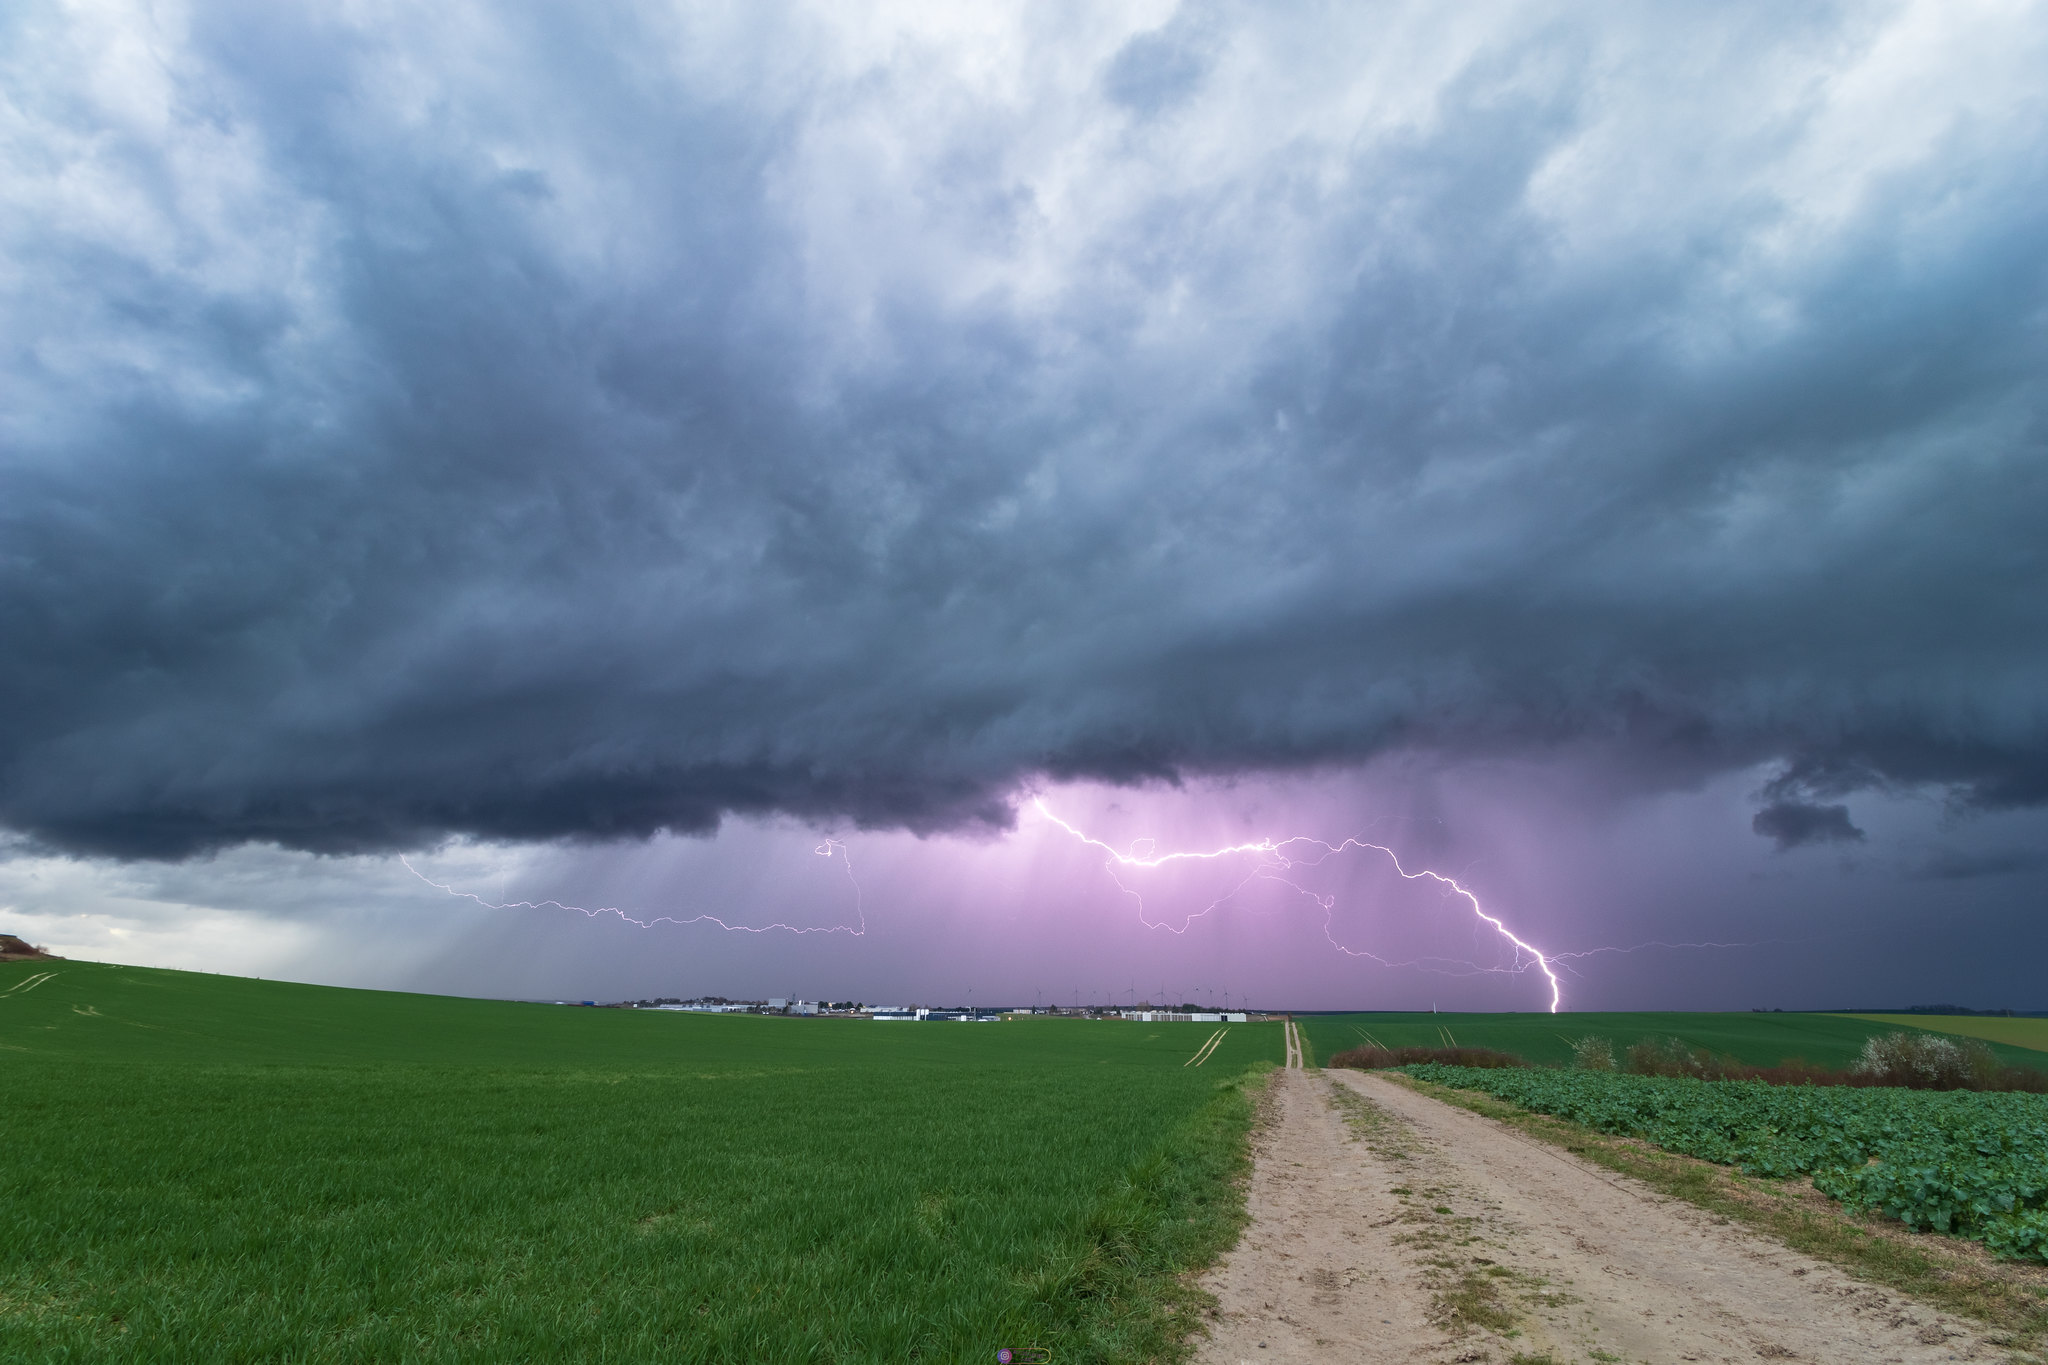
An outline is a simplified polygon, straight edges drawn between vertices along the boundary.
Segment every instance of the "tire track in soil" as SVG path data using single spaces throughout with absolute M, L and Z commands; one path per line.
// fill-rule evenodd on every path
M 1328 1098 L 1327 1082 L 1300 1068 L 1289 1023 L 1287 1068 L 1271 1074 L 1255 1143 L 1248 1206 L 1252 1221 L 1233 1250 L 1203 1281 L 1219 1299 L 1196 1357 L 1206 1365 L 1333 1360 L 1378 1365 L 1450 1358 L 1438 1349 L 1446 1335 L 1429 1323 L 1431 1292 L 1399 1243 L 1401 1201 L 1387 1190 L 1401 1182 L 1386 1161 L 1364 1142 L 1356 1141 Z
M 1237 1247 L 1203 1281 L 1219 1300 L 1196 1358 L 1206 1365 L 1269 1365 L 1273 1362 L 1589 1362 L 1754 1362 L 1768 1360 L 1897 1365 L 2009 1358 L 1973 1325 L 1850 1277 L 1820 1262 L 1475 1115 L 1368 1073 L 1301 1071 L 1289 1029 L 1289 1068 L 1274 1074 L 1254 1147 L 1247 1230 Z
M 1485 1220 L 1501 1231 L 1499 1260 L 1512 1271 L 1549 1283 L 1523 1320 L 1531 1354 L 1546 1349 L 1557 1361 L 1598 1360 L 1595 1349 L 1627 1361 L 1755 1362 L 1760 1359 L 1910 1365 L 1939 1361 L 2008 1358 L 1971 1324 L 1874 1286 L 1714 1215 L 1521 1135 L 1489 1119 L 1429 1098 L 1380 1075 L 1346 1071 L 1331 1078 L 1408 1127 L 1448 1184 L 1485 1211 Z

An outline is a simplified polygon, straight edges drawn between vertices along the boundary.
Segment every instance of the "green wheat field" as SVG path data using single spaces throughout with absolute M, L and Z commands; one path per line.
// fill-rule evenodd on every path
M 0 1139 L 9 1189 L 0 1206 L 0 1360 L 56 1362 L 671 1361 L 992 1361 L 997 1347 L 1039 1344 L 1061 1362 L 1144 1359 L 1171 1353 L 1192 1319 L 1184 1271 L 1213 1259 L 1235 1236 L 1252 1073 L 1282 1059 L 1280 1025 L 1236 1025 L 1201 1068 L 1184 1065 L 1214 1028 L 1040 1019 L 990 1024 L 899 1024 L 582 1009 L 345 990 L 89 963 L 0 964 Z
M 0 1204 L 0 1360 L 42 1362 L 672 1361 L 677 1362 L 989 1361 L 1000 1346 L 1043 1345 L 1061 1362 L 1165 1360 L 1181 1355 L 1199 1303 L 1188 1272 L 1214 1261 L 1242 1226 L 1239 1180 L 1260 1075 L 1284 1055 L 1279 1024 L 1235 1024 L 1201 1067 L 1188 1065 L 1215 1027 L 1034 1018 L 995 1024 L 896 1024 L 590 1009 L 347 990 L 97 963 L 0 963 L 0 1132 L 8 1194 Z M 1669 1036 L 1753 1063 L 1844 1064 L 1891 1021 L 1824 1015 L 1688 1014 L 1301 1015 L 1313 1065 L 1357 1043 L 1488 1045 L 1559 1065 L 1577 1036 Z M 2039 1065 L 2044 1054 L 2001 1041 L 2002 1058 Z M 1991 1032 L 2036 1036 L 2006 1020 Z

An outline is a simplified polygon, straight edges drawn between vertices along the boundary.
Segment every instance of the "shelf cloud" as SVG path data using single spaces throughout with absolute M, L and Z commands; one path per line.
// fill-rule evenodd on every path
M 412 847 L 448 838 L 612 840 L 772 813 L 918 831 L 1005 826 L 1030 783 L 1322 770 L 1399 752 L 1459 759 L 1563 754 L 1656 788 L 1769 766 L 1753 828 L 1782 847 L 1858 839 L 1853 793 L 1912 788 L 1985 809 L 2048 802 L 2048 91 L 2048 15 L 1954 4 L 1798 9 L 1759 4 L 1601 15 L 1566 5 L 1367 5 L 1279 12 L 1231 3 L 1067 14 L 1024 5 L 901 20 L 839 7 L 117 5 L 91 14 L 29 0 L 0 29 L 0 822 L 45 850 L 171 860 L 254 841 L 329 853 Z

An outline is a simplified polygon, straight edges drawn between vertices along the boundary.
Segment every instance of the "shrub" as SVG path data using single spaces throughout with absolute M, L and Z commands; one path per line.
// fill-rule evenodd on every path
M 1987 1045 L 1974 1040 L 1956 1042 L 1939 1036 L 1897 1033 L 1868 1041 L 1861 1059 L 1848 1070 L 1830 1070 L 1794 1057 L 1774 1067 L 1756 1067 L 1691 1046 L 1674 1037 L 1644 1038 L 1627 1048 L 1619 1069 L 1610 1040 L 1589 1036 L 1572 1042 L 1572 1070 L 1713 1081 L 1757 1081 L 1772 1085 L 1867 1088 L 1898 1087 L 1917 1089 L 2048 1093 L 2048 1071 L 2001 1066 Z M 1518 1055 L 1482 1047 L 1398 1047 L 1362 1046 L 1330 1056 L 1327 1066 L 1367 1070 L 1385 1069 L 1430 1063 L 1483 1069 L 1528 1068 L 1531 1064 Z
M 1862 1054 L 1850 1070 L 1859 1075 L 1875 1078 L 1878 1083 L 1921 1089 L 1997 1089 L 2002 1069 L 1986 1043 L 1972 1039 L 1960 1041 L 1940 1036 L 1899 1032 L 1866 1040 Z
M 1588 1035 L 1572 1043 L 1573 1067 L 1580 1070 L 1611 1072 L 1617 1069 L 1613 1047 L 1608 1039 Z
M 1987 1045 L 1977 1040 L 1954 1040 L 1936 1035 L 1899 1033 L 1869 1039 L 1859 1060 L 1845 1071 L 1832 1071 L 1794 1057 L 1774 1067 L 1754 1067 L 1692 1047 L 1675 1038 L 1645 1038 L 1627 1049 L 1625 1069 L 1629 1074 L 1669 1078 L 1684 1077 L 1712 1081 L 1754 1080 L 1771 1084 L 1870 1088 L 1874 1087 L 2048 1093 L 2048 1074 L 2031 1068 L 2002 1066 Z

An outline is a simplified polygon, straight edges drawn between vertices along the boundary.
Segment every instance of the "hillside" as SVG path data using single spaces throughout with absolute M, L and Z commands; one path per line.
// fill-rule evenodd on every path
M 60 960 L 15 935 L 0 933 L 0 962 L 25 961 L 55 961 Z

